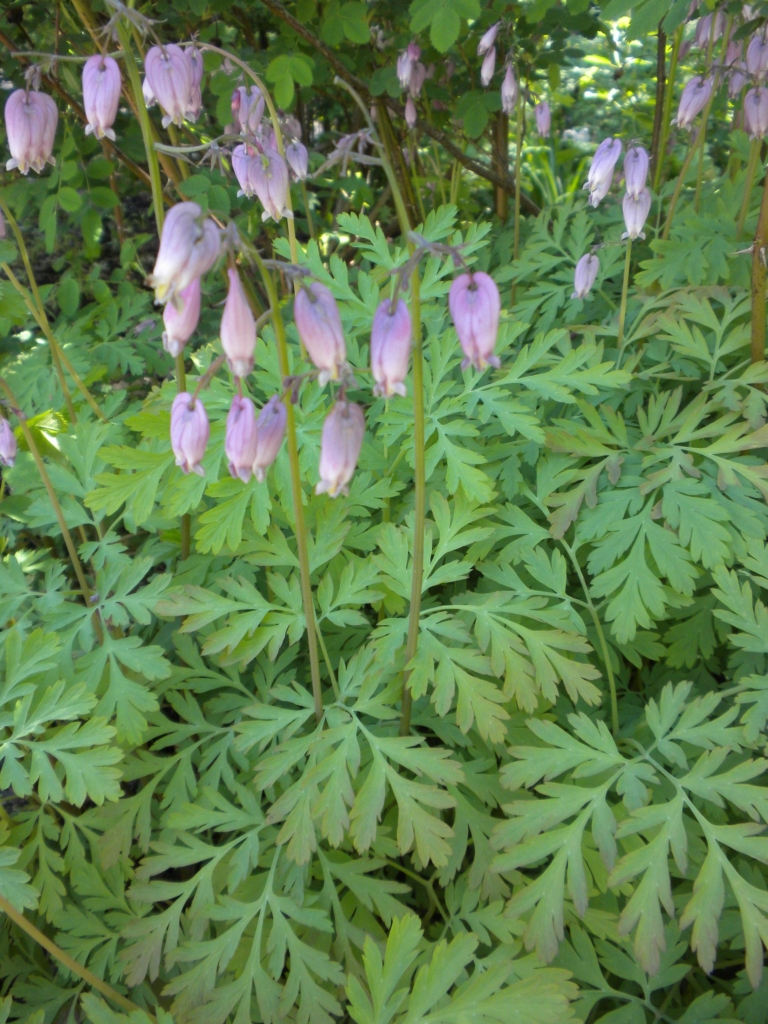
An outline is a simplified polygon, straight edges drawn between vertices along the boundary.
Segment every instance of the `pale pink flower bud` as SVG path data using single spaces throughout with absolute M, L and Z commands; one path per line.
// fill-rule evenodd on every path
M 713 14 L 710 13 L 698 20 L 696 26 L 694 40 L 694 44 L 700 48 L 707 50 L 711 37 L 713 42 L 718 40 L 723 34 L 725 23 L 725 18 L 722 11 L 717 11 L 715 16 L 714 31 L 712 26 Z
M 15 435 L 8 420 L 0 416 L 0 464 L 9 468 L 14 466 L 17 453 L 17 443 Z
M 744 125 L 751 139 L 763 138 L 768 132 L 768 88 L 753 88 L 748 91 L 744 99 Z
M 111 57 L 93 54 L 84 64 L 82 77 L 83 99 L 84 107 L 88 123 L 85 129 L 85 134 L 94 134 L 97 139 L 105 137 L 115 141 L 115 134 L 112 127 L 116 118 L 121 90 L 121 77 L 118 63 Z
M 174 43 L 163 46 L 153 46 L 148 50 L 144 61 L 146 78 L 153 93 L 165 114 L 161 121 L 164 128 L 171 123 L 182 125 L 189 109 L 193 82 L 191 65 L 183 49 Z
M 640 193 L 645 188 L 649 169 L 649 157 L 647 151 L 641 146 L 634 145 L 627 150 L 624 162 L 624 173 L 627 192 L 636 200 Z
M 590 204 L 596 207 L 609 190 L 615 167 L 621 153 L 622 147 L 620 140 L 609 137 L 600 142 L 593 158 L 584 188 L 590 191 Z
M 227 418 L 225 440 L 225 454 L 228 461 L 228 468 L 232 477 L 239 478 L 246 484 L 253 473 L 253 463 L 256 456 L 257 432 L 257 424 L 254 406 L 249 398 L 237 395 L 233 398 Z
M 145 75 L 142 84 L 142 94 L 144 99 L 145 105 L 148 109 L 152 107 L 157 103 L 157 99 L 153 92 L 151 87 Z
M 254 85 L 248 90 L 242 85 L 232 93 L 232 108 L 233 120 L 238 130 L 242 133 L 248 132 L 255 134 L 260 125 L 265 107 L 265 100 L 258 87 Z
M 193 202 L 183 202 L 175 205 L 166 215 L 154 269 L 146 281 L 155 291 L 155 300 L 157 304 L 176 300 L 178 296 L 195 278 L 199 278 L 212 267 L 218 256 L 220 245 L 220 232 L 214 221 L 209 218 L 203 218 L 200 206 Z
M 494 46 L 497 34 L 501 23 L 496 21 L 484 34 L 478 43 L 477 50 L 477 56 L 484 56 Z
M 682 92 L 676 120 L 677 124 L 680 128 L 687 128 L 706 105 L 712 93 L 712 77 L 695 76 L 686 83 Z
M 418 60 L 412 66 L 409 82 L 409 89 L 410 93 L 414 98 L 419 96 L 427 74 L 425 66 Z
M 503 110 L 508 116 L 514 112 L 517 100 L 518 86 L 512 65 L 507 63 L 505 76 L 501 88 L 501 101 Z
M 255 194 L 252 179 L 252 171 L 257 154 L 254 148 L 246 144 L 240 144 L 233 150 L 231 158 L 232 168 L 240 186 L 237 196 L 244 195 L 249 198 Z
M 743 61 L 739 61 L 732 69 L 729 74 L 728 94 L 731 99 L 735 98 L 742 90 L 747 81 L 746 66 Z
M 551 114 L 549 105 L 547 101 L 543 101 L 535 106 L 535 118 L 539 135 L 543 137 L 549 137 L 551 126 Z
M 417 112 L 414 101 L 411 95 L 409 94 L 406 101 L 404 117 L 406 122 L 410 128 L 414 127 L 417 121 Z
M 40 174 L 47 163 L 55 164 L 52 152 L 58 120 L 58 111 L 52 98 L 42 92 L 19 90 L 12 92 L 5 104 L 5 123 L 11 158 L 6 164 L 6 171 L 17 167 L 25 176 L 31 168 Z
M 194 46 L 189 46 L 184 51 L 191 72 L 191 85 L 185 117 L 188 121 L 196 122 L 202 110 L 202 99 L 201 86 L 204 68 L 202 53 Z
M 300 287 L 295 299 L 294 316 L 297 330 L 311 360 L 320 373 L 318 379 L 321 386 L 329 381 L 338 379 L 346 361 L 346 349 L 341 321 L 335 299 L 328 288 L 319 281 Z
M 766 39 L 764 32 L 761 31 L 753 36 L 747 47 L 746 56 L 746 66 L 750 75 L 760 78 L 763 77 L 768 69 L 768 39 Z
M 574 291 L 571 296 L 572 299 L 576 298 L 581 299 L 585 298 L 592 288 L 594 284 L 600 268 L 599 260 L 596 254 L 592 253 L 587 253 L 579 259 L 576 265 L 574 279 Z
M 307 148 L 299 141 L 295 141 L 285 147 L 285 156 L 288 164 L 296 179 L 300 181 L 307 177 L 308 171 L 309 154 Z
M 174 358 L 181 353 L 196 329 L 199 320 L 201 304 L 201 285 L 200 278 L 196 278 L 178 294 L 177 299 L 180 309 L 170 301 L 165 306 L 163 312 L 163 318 L 165 329 L 162 336 L 163 348 Z
M 364 437 L 365 421 L 362 409 L 356 404 L 343 400 L 338 400 L 324 421 L 322 432 L 319 471 L 320 480 L 315 489 L 315 494 L 328 493 L 332 497 L 348 493 L 348 485 L 354 473 Z
M 743 41 L 737 41 L 731 40 L 728 45 L 724 62 L 726 66 L 730 67 L 743 58 Z
M 492 278 L 484 272 L 478 271 L 473 273 L 464 273 L 454 279 L 449 294 L 449 308 L 465 358 L 461 365 L 464 370 L 470 365 L 481 372 L 488 364 L 497 368 L 501 365 L 499 358 L 493 354 L 497 338 L 500 312 L 500 299 L 498 289 Z
M 375 382 L 374 395 L 388 397 L 394 394 L 405 395 L 406 391 L 404 381 L 407 375 L 411 345 L 411 325 L 410 316 L 405 302 L 401 299 L 393 306 L 391 300 L 385 299 L 378 307 L 373 319 L 371 335 L 371 360 L 372 374 Z
M 256 194 L 264 207 L 261 220 L 265 221 L 271 218 L 277 222 L 284 216 L 292 218 L 294 214 L 285 207 L 289 189 L 289 181 L 287 163 L 276 149 L 266 148 L 262 154 L 257 154 L 250 167 L 249 179 Z
M 201 463 L 208 442 L 210 431 L 208 418 L 202 402 L 198 398 L 193 401 L 192 396 L 186 392 L 180 392 L 172 403 L 170 432 L 172 449 L 177 464 L 185 475 L 191 472 L 201 476 L 206 475 Z
M 481 83 L 485 88 L 489 85 L 493 77 L 495 69 L 496 53 L 495 47 L 491 47 L 484 58 L 481 68 L 481 73 L 480 75 Z
M 261 482 L 265 479 L 267 470 L 277 457 L 285 435 L 287 415 L 285 406 L 279 395 L 273 395 L 261 410 L 257 422 L 257 434 L 256 451 L 252 468 L 257 481 Z
M 636 197 L 627 192 L 623 200 L 623 214 L 627 230 L 621 237 L 632 240 L 645 237 L 642 229 L 648 216 L 651 205 L 651 196 L 647 188 L 643 188 Z
M 292 115 L 288 115 L 282 122 L 282 129 L 284 136 L 288 136 L 296 140 L 300 139 L 302 134 L 301 124 L 297 118 Z
M 256 325 L 236 268 L 228 268 L 229 288 L 223 311 L 220 329 L 221 343 L 231 371 L 237 377 L 244 377 L 253 370 L 256 341 Z
M 421 52 L 420 47 L 414 43 L 410 43 L 406 49 L 399 54 L 397 61 L 397 75 L 402 88 L 407 88 L 409 85 L 413 64 L 419 59 Z

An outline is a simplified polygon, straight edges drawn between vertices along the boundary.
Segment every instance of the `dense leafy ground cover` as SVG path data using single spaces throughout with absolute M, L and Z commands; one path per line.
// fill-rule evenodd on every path
M 684 0 L 378 1 L 166 0 L 123 8 L 116 0 L 5 1 L 0 16 L 4 96 L 27 85 L 54 98 L 59 116 L 53 158 L 40 174 L 1 171 L 0 387 L 18 453 L 1 480 L 0 982 L 7 1020 L 170 1022 L 447 1022 L 656 1024 L 768 1020 L 768 860 L 765 725 L 768 718 L 768 489 L 765 338 L 766 146 L 764 5 L 723 4 L 709 23 Z M 366 434 L 348 494 L 316 494 L 322 426 L 341 387 L 314 377 L 293 319 L 296 264 L 329 288 L 339 307 L 353 377 L 340 390 L 365 411 Z M 238 387 L 218 358 L 229 262 L 260 325 L 254 368 L 241 385 L 257 406 L 287 393 L 288 437 L 264 482 L 230 476 L 224 451 L 226 415 Z M 225 231 L 230 246 L 203 278 L 200 324 L 176 363 L 162 348 L 163 317 L 148 286 L 164 211 L 192 200 Z M 274 101 L 258 131 L 266 149 L 300 138 L 309 149 L 310 177 L 291 184 L 293 219 L 263 220 L 260 199 L 241 194 L 233 169 L 233 92 L 256 77 Z M 494 367 L 466 367 L 446 298 L 458 269 L 453 256 L 496 280 L 502 307 Z M 151 45 L 194 42 L 203 61 L 199 116 L 166 125 L 142 95 L 143 60 Z M 405 395 L 373 396 L 368 345 L 374 313 L 396 284 L 409 309 L 415 340 Z M 106 48 L 118 60 L 123 88 L 112 141 L 84 133 L 83 59 Z M 168 432 L 173 397 L 202 380 L 211 433 L 199 475 L 178 468 Z M 634 143 L 651 154 L 645 236 L 623 241 L 623 156 Z M 608 195 L 595 206 L 583 188 L 597 143 L 609 136 L 623 143 Z M 712 76 L 711 96 L 686 130 L 672 124 L 686 82 Z M 404 90 L 395 67 L 409 43 L 419 46 L 424 80 Z M 575 264 L 593 252 L 600 263 L 592 288 L 576 298 Z M 497 21 L 494 69 L 477 44 Z M 533 107 L 548 102 L 552 133 L 540 135 Z

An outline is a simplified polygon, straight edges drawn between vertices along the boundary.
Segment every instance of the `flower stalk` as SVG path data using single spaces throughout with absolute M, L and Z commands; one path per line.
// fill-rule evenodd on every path
M 618 354 L 617 361 L 617 369 L 620 365 L 622 360 L 624 344 L 624 335 L 628 293 L 631 259 L 632 239 L 628 237 L 626 248 L 625 260 L 619 316 L 618 326 L 617 343 Z
M 766 326 L 766 244 L 768 244 L 768 174 L 764 182 L 762 199 L 756 232 L 753 243 L 752 252 L 751 294 L 752 300 L 751 323 L 751 344 L 750 359 L 753 364 L 765 360 Z
M 741 235 L 748 214 L 751 195 L 758 163 L 762 141 L 760 138 L 754 138 L 751 143 L 749 156 L 745 176 L 743 197 L 737 224 L 737 237 Z

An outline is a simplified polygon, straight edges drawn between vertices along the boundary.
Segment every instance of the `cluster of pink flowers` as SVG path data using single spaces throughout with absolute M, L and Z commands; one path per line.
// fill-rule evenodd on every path
M 397 60 L 397 75 L 402 88 L 408 91 L 405 110 L 405 118 L 408 125 L 412 127 L 416 124 L 417 116 L 415 100 L 420 94 L 427 75 L 427 69 L 420 60 L 421 49 L 415 42 L 411 42 L 405 50 L 400 53 Z
M 203 62 L 201 52 L 194 45 L 183 48 L 175 43 L 161 46 L 153 46 L 147 51 L 144 62 L 145 79 L 143 85 L 143 93 L 147 106 L 152 106 L 156 101 L 164 112 L 162 120 L 163 128 L 172 123 L 181 126 L 185 120 L 196 122 L 202 109 L 201 87 L 203 72 Z

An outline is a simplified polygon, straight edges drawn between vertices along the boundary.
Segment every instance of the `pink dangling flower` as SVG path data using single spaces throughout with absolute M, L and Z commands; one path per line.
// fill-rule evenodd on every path
M 250 198 L 256 193 L 252 182 L 252 171 L 257 155 L 256 149 L 247 144 L 239 144 L 233 151 L 231 157 L 232 168 L 240 186 L 238 196 L 243 195 Z
M 88 123 L 85 129 L 85 134 L 94 134 L 97 139 L 106 137 L 114 141 L 116 136 L 112 127 L 116 118 L 121 90 L 121 77 L 118 64 L 113 58 L 101 55 L 93 55 L 85 62 L 82 75 L 83 103 Z
M 733 65 L 729 74 L 728 94 L 729 98 L 733 99 L 739 95 L 747 81 L 746 66 L 742 60 Z
M 256 341 L 256 325 L 237 270 L 231 266 L 228 270 L 229 288 L 221 321 L 220 334 L 223 349 L 231 371 L 235 377 L 245 377 L 253 370 Z
M 191 85 L 185 118 L 190 121 L 196 122 L 202 110 L 202 97 L 201 88 L 204 69 L 202 52 L 193 45 L 187 47 L 184 51 L 191 72 Z
M 287 414 L 285 404 L 278 395 L 273 395 L 262 409 L 257 420 L 257 433 L 256 450 L 253 463 L 253 474 L 260 483 L 265 479 L 267 471 L 277 457 L 285 435 L 286 429 Z
M 688 128 L 694 119 L 704 109 L 712 94 L 713 83 L 711 77 L 695 76 L 686 83 L 682 92 L 676 119 L 677 125 L 681 128 Z
M 551 124 L 551 114 L 548 102 L 546 100 L 537 104 L 534 111 L 537 128 L 539 135 L 543 138 L 550 136 Z
M 142 94 L 147 110 L 156 105 L 157 100 L 145 75 L 142 82 Z
M 601 142 L 596 151 L 591 164 L 587 181 L 583 187 L 590 191 L 590 204 L 596 207 L 609 190 L 615 167 L 621 153 L 622 147 L 620 140 L 609 137 Z M 599 197 L 594 202 L 592 196 L 597 192 Z
M 646 185 L 649 168 L 649 157 L 647 151 L 641 146 L 633 145 L 626 152 L 624 163 L 624 169 L 625 185 L 628 193 L 636 200 Z
M 258 87 L 254 85 L 249 90 L 244 86 L 238 87 L 232 94 L 231 106 L 234 123 L 240 133 L 255 135 L 259 128 L 265 108 L 265 99 Z
M 250 167 L 249 179 L 256 194 L 264 207 L 262 221 L 272 219 L 278 221 L 284 216 L 292 219 L 293 215 L 286 205 L 289 189 L 288 167 L 284 159 L 276 149 L 266 148 L 263 153 L 255 157 Z
M 593 286 L 600 268 L 599 260 L 596 254 L 592 253 L 587 253 L 580 258 L 576 265 L 574 279 L 574 291 L 570 298 L 584 299 L 591 290 Z
M 0 464 L 9 468 L 13 467 L 17 454 L 17 443 L 15 435 L 8 420 L 0 416 Z
M 196 329 L 199 320 L 201 305 L 201 283 L 200 278 L 195 278 L 180 292 L 177 298 L 180 308 L 176 307 L 171 301 L 166 304 L 163 311 L 163 318 L 165 329 L 162 336 L 163 348 L 174 358 L 180 354 Z
M 517 100 L 518 90 L 518 86 L 514 71 L 511 63 L 507 63 L 506 71 L 501 88 L 501 97 L 502 109 L 508 116 L 514 112 Z
M 308 285 L 302 285 L 296 296 L 294 306 L 294 318 L 299 335 L 313 364 L 320 371 L 318 379 L 321 387 L 330 380 L 338 380 L 346 363 L 346 348 L 341 321 L 335 299 L 328 288 L 319 282 L 313 282 Z
M 227 418 L 225 440 L 225 454 L 228 461 L 228 468 L 232 477 L 239 478 L 245 483 L 249 481 L 253 471 L 253 464 L 256 456 L 257 434 L 257 423 L 254 405 L 248 397 L 234 395 Z
M 746 67 L 749 74 L 759 79 L 763 77 L 768 69 L 768 40 L 763 30 L 754 35 L 747 46 L 746 55 Z
M 408 46 L 398 57 L 397 62 L 397 75 L 401 85 L 405 90 L 409 85 L 413 64 L 418 60 L 421 54 L 421 49 L 416 43 L 412 42 Z
M 489 365 L 499 368 L 500 359 L 493 354 L 497 339 L 500 311 L 500 299 L 497 286 L 489 275 L 481 271 L 461 274 L 454 279 L 449 294 L 449 308 L 465 358 L 462 362 L 462 369 L 472 366 L 480 372 Z
M 414 127 L 417 121 L 417 113 L 414 101 L 411 95 L 409 94 L 406 101 L 405 110 L 405 119 L 410 129 Z
M 192 472 L 204 477 L 205 472 L 201 464 L 210 435 L 209 421 L 203 404 L 199 398 L 195 399 L 187 392 L 182 392 L 177 395 L 172 404 L 170 433 L 172 450 L 177 464 L 185 475 Z
M 316 494 L 328 493 L 332 497 L 348 493 L 348 485 L 355 471 L 365 432 L 365 421 L 363 411 L 359 405 L 340 399 L 335 404 L 323 423 L 319 469 L 320 480 L 315 489 Z
M 725 17 L 722 11 L 717 11 L 715 15 L 714 28 L 713 25 L 713 13 L 708 14 L 698 20 L 696 26 L 694 40 L 694 45 L 702 49 L 707 50 L 711 39 L 714 43 L 722 36 L 725 25 Z
M 394 394 L 406 395 L 406 388 L 404 382 L 407 375 L 411 345 L 411 320 L 406 304 L 401 298 L 393 307 L 392 300 L 386 299 L 378 307 L 373 319 L 371 335 L 371 360 L 372 374 L 375 382 L 374 395 L 388 397 Z
M 296 179 L 300 181 L 306 179 L 308 172 L 309 153 L 306 147 L 299 141 L 294 141 L 285 147 L 285 157 L 288 164 Z
M 154 269 L 146 281 L 155 291 L 155 302 L 159 304 L 169 301 L 178 302 L 178 296 L 194 279 L 202 276 L 215 262 L 219 254 L 220 242 L 219 228 L 211 218 L 203 218 L 201 207 L 195 202 L 183 202 L 175 205 L 166 215 Z
M 497 34 L 501 23 L 499 20 L 486 31 L 478 42 L 477 51 L 477 56 L 482 56 L 488 53 L 495 43 Z
M 491 47 L 484 58 L 481 68 L 481 72 L 480 76 L 482 87 L 487 87 L 490 83 L 494 75 L 496 58 L 496 51 L 495 47 Z
M 11 157 L 6 164 L 6 171 L 17 167 L 25 176 L 31 168 L 40 174 L 47 163 L 55 164 L 52 152 L 58 120 L 58 112 L 54 100 L 45 93 L 18 89 L 11 93 L 5 105 L 5 125 Z
M 744 125 L 751 139 L 762 139 L 768 132 L 768 88 L 758 87 L 749 90 L 744 99 Z
M 192 99 L 193 70 L 184 50 L 176 44 L 168 44 L 162 47 L 153 45 L 147 52 L 144 63 L 146 78 L 153 93 L 165 114 L 162 119 L 163 128 L 172 123 L 180 126 L 186 118 Z
M 633 240 L 639 237 L 644 239 L 643 227 L 650 211 L 651 203 L 651 196 L 647 188 L 642 188 L 636 197 L 627 192 L 623 200 L 623 214 L 627 230 L 621 237 Z
M 416 61 L 412 66 L 408 87 L 411 96 L 415 98 L 419 96 L 427 74 L 426 68 L 420 61 Z

